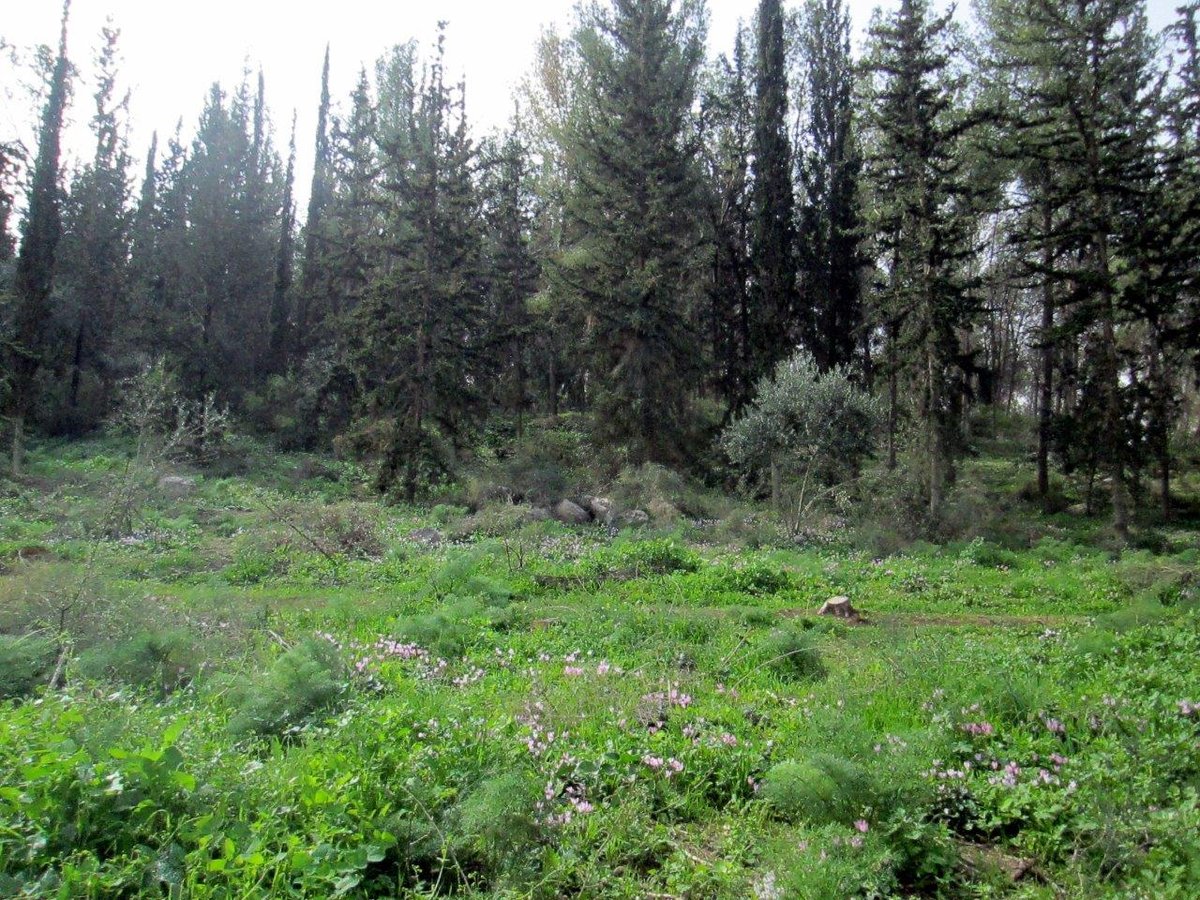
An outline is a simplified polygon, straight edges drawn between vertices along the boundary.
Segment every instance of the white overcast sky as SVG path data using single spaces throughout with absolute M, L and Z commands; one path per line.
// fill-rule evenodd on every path
M 512 110 L 511 92 L 532 61 L 534 44 L 543 24 L 570 25 L 575 0 L 298 0 L 73 0 L 69 33 L 69 54 L 87 77 L 101 27 L 109 16 L 121 31 L 122 79 L 131 92 L 131 152 L 140 160 L 153 130 L 167 136 L 182 116 L 185 138 L 190 136 L 209 86 L 216 80 L 228 87 L 237 83 L 246 64 L 265 72 L 267 101 L 276 127 L 276 142 L 283 152 L 293 109 L 298 115 L 298 168 L 302 174 L 309 168 L 322 54 L 328 41 L 332 55 L 332 89 L 335 105 L 349 95 L 360 65 L 370 65 L 390 46 L 414 38 L 428 46 L 439 20 L 448 21 L 448 75 L 466 75 L 468 112 L 478 135 L 504 124 Z M 56 42 L 62 0 L 0 0 L 0 37 L 19 47 Z M 16 84 L 17 77 L 9 65 L 0 64 L 0 139 L 29 135 L 34 115 Z M 758 0 L 710 0 L 710 50 L 715 54 L 730 49 L 738 20 L 751 21 Z M 91 152 L 85 124 L 91 113 L 91 84 L 77 86 L 67 145 L 69 154 L 86 157 Z M 861 34 L 875 5 L 892 6 L 895 0 L 848 0 L 856 35 Z M 1178 0 L 1149 0 L 1151 24 L 1160 29 L 1172 19 Z

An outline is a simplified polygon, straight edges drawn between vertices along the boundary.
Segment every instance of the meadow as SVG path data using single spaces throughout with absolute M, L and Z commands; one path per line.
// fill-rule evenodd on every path
M 118 440 L 35 446 L 26 478 L 0 489 L 0 779 L 0 895 L 24 897 L 503 897 L 507 898 L 1196 897 L 1200 885 L 1200 532 L 1179 525 L 1145 530 L 1139 547 L 1117 549 L 1099 538 L 1102 521 L 1019 508 L 997 533 L 933 544 L 833 528 L 798 539 L 778 533 L 750 506 L 707 518 L 684 501 L 640 527 L 566 526 L 506 502 L 381 506 L 354 465 L 246 446 L 237 465 L 180 471 L 173 480 L 138 462 Z M 1009 463 L 991 457 L 972 462 L 979 489 L 1012 493 Z M 863 620 L 841 622 L 816 613 L 830 597 L 848 596 Z

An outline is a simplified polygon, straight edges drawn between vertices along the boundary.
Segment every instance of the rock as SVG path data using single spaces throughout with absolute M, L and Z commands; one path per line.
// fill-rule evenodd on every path
M 440 546 L 443 542 L 443 536 L 438 530 L 431 528 L 423 528 L 414 531 L 407 535 L 407 540 L 432 548 Z
M 660 498 L 651 501 L 646 508 L 650 518 L 657 522 L 664 523 L 669 523 L 674 522 L 681 518 L 681 514 L 678 508 L 669 501 Z
M 835 596 L 826 601 L 819 610 L 819 615 L 840 618 L 855 621 L 861 620 L 860 614 L 854 609 L 849 598 L 845 596 Z
M 191 495 L 196 490 L 196 479 L 189 476 L 167 475 L 160 478 L 158 482 L 158 488 L 168 499 L 181 499 Z
M 548 508 L 539 506 L 530 508 L 523 513 L 523 521 L 530 523 L 534 523 L 547 521 L 552 518 L 551 512 Z
M 554 506 L 552 512 L 553 518 L 562 523 L 572 525 L 581 525 L 588 524 L 591 520 L 591 514 L 585 509 L 572 501 L 564 499 Z
M 635 509 L 621 515 L 618 520 L 621 525 L 627 527 L 644 527 L 650 523 L 650 517 L 648 513 L 643 510 Z
M 611 524 L 615 517 L 615 505 L 612 501 L 605 498 L 595 497 L 590 496 L 583 498 L 583 507 L 587 509 L 591 514 L 593 518 L 606 524 Z

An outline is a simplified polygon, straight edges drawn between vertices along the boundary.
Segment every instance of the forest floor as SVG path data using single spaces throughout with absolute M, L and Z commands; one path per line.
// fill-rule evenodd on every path
M 1019 547 L 975 540 L 876 555 L 834 538 L 818 546 L 749 546 L 718 540 L 704 521 L 620 531 L 434 508 L 380 506 L 357 468 L 323 458 L 253 453 L 236 472 L 182 471 L 174 482 L 131 463 L 122 444 L 99 442 L 36 447 L 25 479 L 0 483 L 0 697 L 0 795 L 0 896 L 345 897 L 417 896 L 678 898 L 1009 897 L 1197 897 L 1200 881 L 1200 531 L 1159 528 L 1152 549 L 1113 551 L 1088 538 L 1101 526 L 1049 517 Z M 864 620 L 836 622 L 815 613 L 832 596 L 848 596 Z M 1001 463 L 980 461 L 979 482 Z

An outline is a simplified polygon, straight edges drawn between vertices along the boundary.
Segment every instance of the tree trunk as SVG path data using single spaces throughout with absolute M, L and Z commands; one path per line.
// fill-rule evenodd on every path
M 1053 254 L 1048 241 L 1043 256 L 1043 265 L 1045 272 L 1042 294 L 1041 343 L 1041 377 L 1039 411 L 1039 426 L 1037 464 L 1038 470 L 1038 492 L 1044 504 L 1048 503 L 1050 490 L 1049 469 L 1049 457 L 1051 437 L 1053 393 L 1053 365 L 1054 361 L 1052 335 L 1054 324 L 1053 287 L 1048 273 L 1053 262 Z M 1048 235 L 1052 224 L 1052 209 L 1048 202 L 1043 208 L 1043 227 Z
M 895 326 L 889 324 L 888 349 L 888 365 L 889 399 L 887 430 L 887 446 L 888 450 L 887 467 L 889 471 L 894 471 L 897 467 L 897 456 L 896 439 L 898 412 L 898 371 Z
M 25 415 L 23 411 L 17 411 L 12 418 L 12 425 L 13 429 L 11 451 L 11 470 L 13 478 L 20 478 L 22 471 L 24 448 L 24 433 Z
M 946 474 L 945 465 L 946 451 L 942 418 L 943 389 L 934 350 L 931 346 L 927 351 L 927 361 L 929 409 L 927 420 L 930 431 L 928 444 L 930 459 L 929 507 L 931 515 L 936 517 L 940 511 L 943 500 Z

